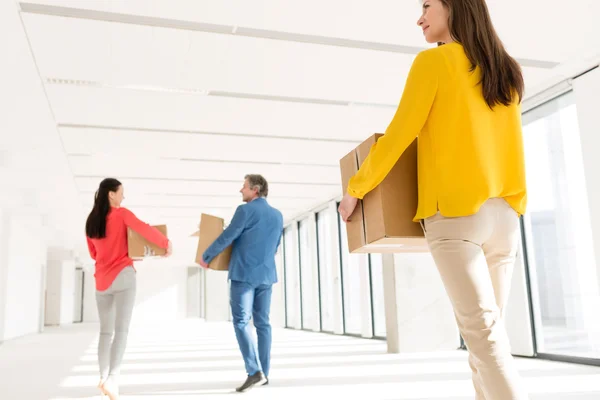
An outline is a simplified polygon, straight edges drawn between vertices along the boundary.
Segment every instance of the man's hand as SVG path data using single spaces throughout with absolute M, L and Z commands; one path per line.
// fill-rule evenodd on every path
M 346 222 L 350 221 L 350 217 L 354 211 L 358 202 L 358 199 L 346 193 L 343 198 L 339 205 L 338 210 L 343 221 Z
M 208 262 L 207 264 L 204 260 L 201 260 L 199 264 L 200 264 L 200 266 L 206 269 L 210 269 L 209 268 Z

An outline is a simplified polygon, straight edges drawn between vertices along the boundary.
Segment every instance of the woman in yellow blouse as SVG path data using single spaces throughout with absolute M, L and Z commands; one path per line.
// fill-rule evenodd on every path
M 520 112 L 520 106 L 524 85 L 520 66 L 507 53 L 493 28 L 485 0 L 423 0 L 423 15 L 418 21 L 428 42 L 441 44 L 417 55 L 408 77 L 399 107 L 384 136 L 380 138 L 359 170 L 350 181 L 339 209 L 342 219 L 347 222 L 357 203 L 383 180 L 408 146 L 418 136 L 418 185 L 419 199 L 415 219 L 422 223 L 431 252 L 453 306 L 459 328 L 470 354 L 469 358 L 477 399 L 494 400 L 527 399 L 511 356 L 503 317 L 519 240 L 519 216 L 525 212 L 527 198 Z

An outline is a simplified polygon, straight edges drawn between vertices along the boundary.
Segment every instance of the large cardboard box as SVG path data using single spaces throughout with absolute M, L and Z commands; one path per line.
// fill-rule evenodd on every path
M 348 248 L 351 253 L 384 253 L 429 252 L 421 225 L 412 221 L 417 209 L 418 194 L 417 173 L 417 139 L 406 150 L 387 176 L 378 186 L 359 201 L 355 210 L 346 226 L 347 232 Z M 358 170 L 368 155 L 371 148 L 383 134 L 374 134 L 340 160 L 343 193 L 345 193 L 349 180 Z
M 193 236 L 199 236 L 195 262 L 199 265 L 202 260 L 202 255 L 206 250 L 220 235 L 224 229 L 224 220 L 218 217 L 202 213 L 198 232 L 194 233 Z M 209 268 L 218 271 L 228 271 L 232 248 L 231 245 L 215 257 L 209 264 Z
M 166 253 L 166 249 L 163 249 L 148 241 L 138 233 L 128 227 L 127 233 L 128 243 L 128 254 L 130 258 L 139 260 L 144 258 L 158 256 L 164 256 Z M 157 225 L 153 227 L 160 231 L 163 235 L 167 236 L 167 225 Z

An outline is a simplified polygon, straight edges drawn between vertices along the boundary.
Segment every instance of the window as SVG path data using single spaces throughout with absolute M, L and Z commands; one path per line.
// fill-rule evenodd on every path
M 528 252 L 528 262 L 532 291 L 537 348 L 538 353 L 543 353 L 574 357 L 600 358 L 600 295 L 598 273 L 593 252 L 589 211 L 581 152 L 577 114 L 573 94 L 569 93 L 545 104 L 525 114 L 523 118 L 529 202 L 528 209 L 523 221 Z
M 381 338 L 386 337 L 386 328 L 385 311 L 384 294 L 383 271 L 383 259 L 381 254 L 370 254 L 371 285 L 371 289 L 373 313 L 373 332 L 375 337 Z
M 282 241 L 275 256 L 276 268 L 279 283 L 273 286 L 273 292 L 272 294 L 273 300 L 271 304 L 271 318 L 273 325 L 280 326 L 286 326 L 285 288 L 284 258 L 283 237 Z
M 318 312 L 318 288 L 315 286 L 317 267 L 315 263 L 316 258 L 312 255 L 317 250 L 315 246 L 311 246 L 310 233 L 309 227 L 310 223 L 309 219 L 305 219 L 299 222 L 299 240 L 300 258 L 301 284 L 302 294 L 301 292 L 302 304 L 302 328 L 310 330 L 320 330 L 320 326 Z
M 363 297 L 361 294 L 361 281 L 362 277 L 361 272 L 360 257 L 366 257 L 366 255 L 360 254 L 350 254 L 348 248 L 346 225 L 341 219 L 338 212 L 338 218 L 340 229 L 341 255 L 342 277 L 343 298 L 344 320 L 344 329 L 345 333 L 356 335 L 360 335 L 362 331 L 362 316 L 361 301 Z
M 286 310 L 286 326 L 292 328 L 301 329 L 301 317 L 302 313 L 301 306 L 300 286 L 297 245 L 296 237 L 293 227 L 287 227 L 284 231 L 284 254 L 285 288 Z
M 320 284 L 320 294 L 321 330 L 327 332 L 334 332 L 336 316 L 336 309 L 341 311 L 341 307 L 336 307 L 341 301 L 340 296 L 341 290 L 339 276 L 339 266 L 335 259 L 333 252 L 337 250 L 337 235 L 334 236 L 335 228 L 335 214 L 330 208 L 317 213 L 317 234 Z M 340 321 L 343 317 L 339 316 Z

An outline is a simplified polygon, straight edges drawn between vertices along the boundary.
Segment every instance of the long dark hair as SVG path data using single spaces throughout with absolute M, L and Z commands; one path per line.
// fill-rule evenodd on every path
M 117 179 L 111 178 L 105 178 L 100 184 L 98 189 L 95 194 L 94 204 L 93 208 L 88 217 L 86 223 L 86 235 L 90 238 L 96 238 L 100 239 L 106 237 L 106 219 L 110 209 L 109 192 L 116 192 L 122 184 Z
M 449 27 L 452 38 L 463 46 L 466 54 L 471 63 L 471 72 L 479 66 L 482 75 L 481 84 L 484 99 L 490 108 L 500 104 L 507 106 L 513 103 L 516 95 L 521 102 L 523 97 L 524 87 L 524 82 L 521 69 L 516 60 L 509 56 L 495 30 L 485 0 L 440 0 L 449 9 Z

